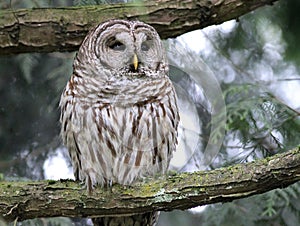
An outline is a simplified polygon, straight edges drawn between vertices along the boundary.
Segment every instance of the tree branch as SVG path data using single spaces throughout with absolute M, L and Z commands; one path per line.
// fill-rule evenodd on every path
M 119 4 L 80 7 L 60 8 L 46 9 L 48 8 L 24 9 L 14 11 L 8 10 L 0 10 L 0 55 L 9 54 L 32 52 L 76 51 L 90 28 L 104 21 L 114 18 L 120 18 L 132 20 L 139 19 L 154 26 L 163 39 L 177 36 L 193 30 L 200 29 L 213 24 L 219 24 L 228 20 L 238 18 L 244 14 L 264 5 L 271 4 L 278 0 L 184 0 L 152 0 L 141 3 Z
M 197 206 L 202 205 L 220 202 L 226 202 L 245 197 L 265 192 L 277 188 L 283 188 L 299 180 L 300 178 L 300 147 L 293 150 L 265 159 L 257 160 L 253 162 L 245 164 L 240 164 L 210 171 L 203 171 L 192 173 L 183 173 L 149 181 L 145 183 L 138 183 L 128 188 L 118 185 L 114 185 L 111 190 L 96 188 L 92 195 L 87 195 L 86 190 L 76 182 L 68 180 L 54 181 L 28 182 L 0 182 L 0 214 L 7 220 L 13 220 L 17 218 L 21 220 L 40 217 L 53 217 L 57 216 L 78 217 L 84 217 L 142 213 L 147 211 L 158 210 L 169 211 L 175 209 L 185 209 Z

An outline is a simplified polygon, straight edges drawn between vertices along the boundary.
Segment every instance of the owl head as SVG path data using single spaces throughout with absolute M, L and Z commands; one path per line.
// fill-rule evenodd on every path
M 110 20 L 103 23 L 91 30 L 84 40 L 81 46 L 74 62 L 74 70 L 85 71 L 84 74 L 94 77 L 99 77 L 103 79 L 108 79 L 112 77 L 153 77 L 158 77 L 167 74 L 168 70 L 167 62 L 165 52 L 159 36 L 155 29 L 149 25 L 139 21 L 114 20 Z

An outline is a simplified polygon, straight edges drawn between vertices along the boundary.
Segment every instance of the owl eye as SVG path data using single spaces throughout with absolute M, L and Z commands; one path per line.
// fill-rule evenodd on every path
M 117 51 L 124 51 L 126 47 L 125 46 L 124 44 L 119 41 L 115 41 L 109 45 L 109 48 L 114 50 Z
M 148 41 L 146 41 L 142 43 L 141 46 L 141 50 L 144 51 L 148 51 L 150 48 L 150 43 L 149 45 Z

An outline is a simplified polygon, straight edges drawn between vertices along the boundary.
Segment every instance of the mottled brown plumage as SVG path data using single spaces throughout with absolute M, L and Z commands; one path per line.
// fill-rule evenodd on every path
M 86 182 L 87 190 L 91 191 L 96 184 L 102 186 L 117 183 L 126 185 L 131 184 L 138 179 L 158 173 L 165 174 L 177 142 L 177 130 L 179 118 L 174 88 L 168 77 L 168 66 L 162 43 L 157 33 L 153 27 L 138 21 L 112 20 L 99 25 L 88 34 L 81 46 L 73 64 L 73 74 L 62 94 L 60 103 L 61 111 L 61 133 L 64 143 L 68 148 L 74 170 L 75 179 Z M 120 217 L 107 217 L 94 220 L 95 225 L 136 225 L 154 225 L 156 213 L 148 213 L 143 215 Z

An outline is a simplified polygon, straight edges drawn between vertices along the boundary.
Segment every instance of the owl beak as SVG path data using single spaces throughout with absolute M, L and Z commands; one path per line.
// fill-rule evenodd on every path
M 134 68 L 135 72 L 136 71 L 138 67 L 138 58 L 136 54 L 134 54 L 133 59 L 133 63 L 132 61 Z

